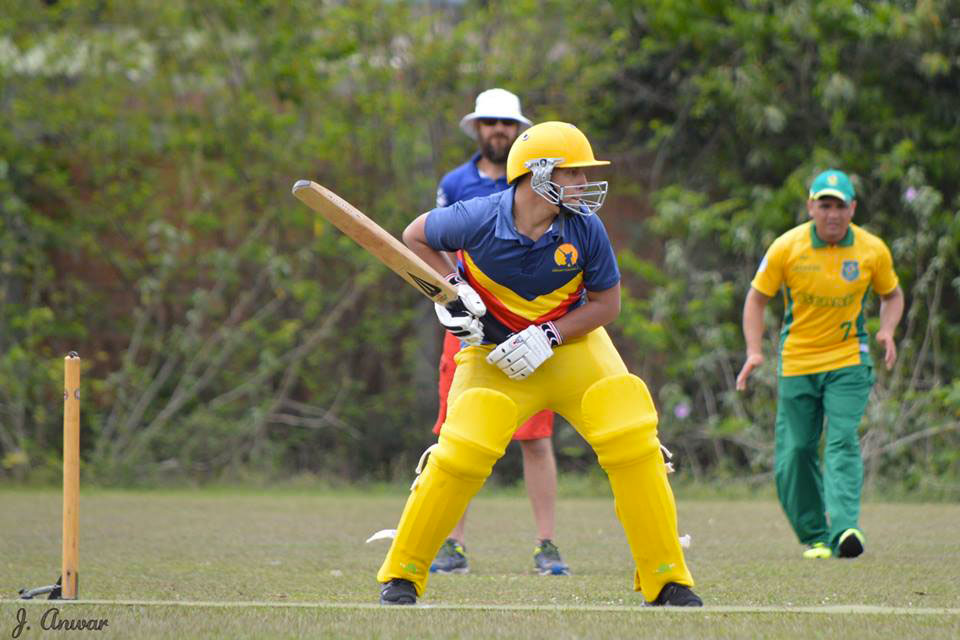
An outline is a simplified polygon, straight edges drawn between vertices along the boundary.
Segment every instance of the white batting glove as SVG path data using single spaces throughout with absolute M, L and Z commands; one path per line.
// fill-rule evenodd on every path
M 545 361 L 553 355 L 553 346 L 559 345 L 562 341 L 561 336 L 552 323 L 547 323 L 543 325 L 533 325 L 513 335 L 493 349 L 487 357 L 487 362 L 498 367 L 511 379 L 520 380 L 527 378 Z
M 480 345 L 483 340 L 483 329 L 480 317 L 486 314 L 486 307 L 479 295 L 474 289 L 455 273 L 451 273 L 445 278 L 457 288 L 458 300 L 445 306 L 435 302 L 435 311 L 441 325 L 459 339 L 469 345 Z

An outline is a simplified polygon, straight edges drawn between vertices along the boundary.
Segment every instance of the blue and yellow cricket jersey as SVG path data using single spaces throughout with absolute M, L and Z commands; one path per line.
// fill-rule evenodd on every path
M 889 249 L 880 238 L 852 224 L 843 239 L 837 245 L 828 245 L 818 237 L 814 223 L 810 221 L 794 228 L 777 238 L 767 251 L 752 282 L 752 288 L 771 298 L 782 286 L 785 305 L 784 320 L 780 338 L 780 374 L 786 376 L 813 374 L 870 362 L 868 339 L 862 305 L 871 287 L 881 296 L 890 293 L 899 285 Z
M 513 217 L 513 199 L 515 191 L 513 187 L 502 192 L 433 210 L 428 214 L 425 227 L 427 244 L 439 251 L 458 252 L 460 273 L 478 293 L 495 319 L 511 332 L 519 331 L 531 325 L 556 320 L 586 301 L 585 291 L 605 291 L 621 281 L 616 259 L 600 217 L 561 214 L 536 243 L 516 230 Z

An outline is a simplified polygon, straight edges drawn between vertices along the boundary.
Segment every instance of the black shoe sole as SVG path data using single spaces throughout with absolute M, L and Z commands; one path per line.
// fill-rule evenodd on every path
M 652 607 L 666 607 L 670 608 L 679 607 L 703 607 L 702 601 L 698 599 L 693 600 L 689 600 L 683 603 L 677 603 L 667 602 L 662 604 L 658 603 L 646 603 L 645 606 Z
M 464 567 L 448 570 L 444 570 L 430 568 L 430 574 L 441 575 L 461 575 L 469 573 L 469 567 Z

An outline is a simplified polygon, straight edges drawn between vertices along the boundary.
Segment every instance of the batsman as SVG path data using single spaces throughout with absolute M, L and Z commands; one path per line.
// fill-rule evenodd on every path
M 607 181 L 587 181 L 586 169 L 610 164 L 596 159 L 587 137 L 571 123 L 545 122 L 527 129 L 512 146 L 507 159 L 508 190 L 433 210 L 416 218 L 404 231 L 404 243 L 457 287 L 461 304 L 454 309 L 437 305 L 437 315 L 446 328 L 454 327 L 467 346 L 456 355 L 457 368 L 448 397 L 449 410 L 437 444 L 431 446 L 403 511 L 394 541 L 379 571 L 381 604 L 414 605 L 426 588 L 430 564 L 447 535 L 490 474 L 519 424 L 545 408 L 563 415 L 593 448 L 612 485 L 616 512 L 624 528 L 636 566 L 634 586 L 650 605 L 702 606 L 678 541 L 676 508 L 657 434 L 657 413 L 645 383 L 629 371 L 602 326 L 617 318 L 620 308 L 620 275 L 610 241 L 597 213 L 607 196 Z M 513 334 L 499 345 L 485 340 L 479 318 L 501 324 Z M 455 267 L 443 252 L 457 253 L 458 263 Z

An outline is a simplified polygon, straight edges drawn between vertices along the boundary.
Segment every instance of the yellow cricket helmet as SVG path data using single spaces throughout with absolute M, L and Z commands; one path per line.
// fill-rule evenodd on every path
M 549 121 L 532 126 L 521 134 L 512 146 L 507 159 L 507 181 L 512 184 L 515 180 L 531 171 L 531 162 L 543 159 L 555 159 L 560 161 L 552 163 L 554 168 L 570 168 L 609 165 L 609 161 L 595 159 L 591 145 L 586 136 L 573 124 L 556 121 Z

